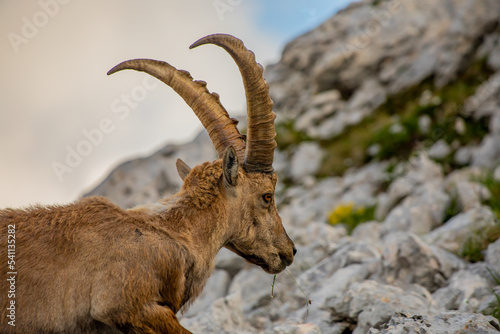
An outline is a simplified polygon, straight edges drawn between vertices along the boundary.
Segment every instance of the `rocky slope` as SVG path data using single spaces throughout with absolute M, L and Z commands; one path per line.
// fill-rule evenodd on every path
M 279 209 L 285 225 L 298 249 L 296 260 L 289 270 L 277 276 L 272 299 L 271 294 L 272 276 L 223 249 L 217 259 L 216 268 L 201 297 L 182 317 L 182 324 L 197 333 L 496 333 L 500 331 L 498 320 L 490 315 L 500 316 L 500 249 L 500 166 L 500 2 L 493 0 L 369 0 L 353 4 L 310 32 L 288 44 L 279 63 L 266 69 L 279 120 L 275 166 L 281 175 L 278 190 Z M 174 192 L 181 184 L 174 167 L 178 156 L 191 165 L 216 158 L 206 134 L 202 133 L 191 143 L 175 146 L 169 145 L 150 157 L 128 162 L 117 168 L 92 194 L 105 195 L 124 207 L 156 201 L 162 193 Z

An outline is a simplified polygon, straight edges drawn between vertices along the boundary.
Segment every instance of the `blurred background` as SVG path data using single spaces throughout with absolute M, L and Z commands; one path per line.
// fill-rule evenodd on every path
M 245 106 L 243 88 L 238 70 L 230 57 L 215 46 L 205 46 L 195 50 L 188 50 L 190 44 L 205 35 L 219 32 L 232 34 L 242 39 L 264 66 L 278 61 L 283 48 L 288 41 L 313 28 L 349 4 L 352 0 L 271 1 L 257 0 L 164 1 L 156 0 L 145 2 L 112 0 L 104 2 L 50 0 L 0 1 L 0 88 L 0 207 L 18 207 L 36 203 L 49 204 L 70 202 L 97 184 L 119 163 L 138 156 L 147 156 L 169 142 L 184 142 L 192 139 L 201 129 L 199 122 L 182 100 L 172 90 L 141 73 L 130 71 L 107 77 L 106 72 L 120 61 L 142 57 L 164 60 L 176 67 L 190 71 L 194 78 L 207 81 L 209 89 L 220 94 L 223 103 L 229 111 L 242 113 Z
M 500 47 L 500 0 L 365 0 L 356 2 L 327 0 L 293 1 L 269 0 L 149 1 L 111 0 L 99 3 L 70 0 L 0 1 L 0 181 L 0 207 L 70 202 L 85 193 L 104 195 L 123 208 L 151 202 L 177 189 L 180 181 L 174 167 L 177 156 L 189 163 L 208 160 L 214 149 L 193 113 L 171 89 L 140 72 L 124 71 L 107 78 L 106 71 L 123 60 L 141 57 L 165 60 L 207 82 L 233 116 L 245 113 L 243 86 L 236 66 L 227 53 L 214 45 L 188 50 L 189 45 L 206 34 L 221 32 L 239 36 L 267 69 L 267 79 L 279 118 L 276 127 L 278 145 L 273 165 L 279 176 L 275 197 L 284 227 L 299 250 L 290 271 L 277 276 L 274 299 L 270 294 L 274 278 L 228 251 L 221 251 L 204 292 L 183 317 L 182 324 L 195 333 L 387 333 L 431 331 L 437 332 L 498 333 L 500 316 Z

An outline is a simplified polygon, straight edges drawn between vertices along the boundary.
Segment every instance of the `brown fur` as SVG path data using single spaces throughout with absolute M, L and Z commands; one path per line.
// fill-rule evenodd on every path
M 239 167 L 236 186 L 228 186 L 224 181 L 224 165 L 218 161 L 197 166 L 188 174 L 180 192 L 155 204 L 124 210 L 102 197 L 85 198 L 69 205 L 45 207 L 37 206 L 22 210 L 7 209 L 0 211 L 0 257 L 3 264 L 0 277 L 0 333 L 190 333 L 179 324 L 175 314 L 188 305 L 200 294 L 213 269 L 215 257 L 220 248 L 225 246 L 271 273 L 278 273 L 293 261 L 294 246 L 283 228 L 274 203 L 265 203 L 261 196 L 266 193 L 274 193 L 276 174 L 246 173 Z M 7 311 L 9 286 L 7 280 L 7 225 L 15 225 L 16 297 L 16 328 L 8 325 Z

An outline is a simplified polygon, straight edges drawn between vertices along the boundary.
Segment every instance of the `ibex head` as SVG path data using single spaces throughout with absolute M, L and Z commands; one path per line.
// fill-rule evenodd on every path
M 175 90 L 193 110 L 207 131 L 221 160 L 216 163 L 219 167 L 218 190 L 224 201 L 229 223 L 227 239 L 224 246 L 251 262 L 262 267 L 268 273 L 279 273 L 292 263 L 296 250 L 293 243 L 284 230 L 274 199 L 277 176 L 272 167 L 274 150 L 276 146 L 274 122 L 276 116 L 272 111 L 273 104 L 270 98 L 268 83 L 263 79 L 263 67 L 256 62 L 254 54 L 243 45 L 242 41 L 230 35 L 217 34 L 207 36 L 194 43 L 190 48 L 209 43 L 222 47 L 232 56 L 239 68 L 242 75 L 246 93 L 248 120 L 246 137 L 241 135 L 236 126 L 238 121 L 230 117 L 220 102 L 217 94 L 208 92 L 204 81 L 194 81 L 188 72 L 176 69 L 165 62 L 147 59 L 138 59 L 126 61 L 116 66 L 107 73 L 111 74 L 124 69 L 132 69 L 145 72 L 159 79 Z M 197 182 L 191 170 L 186 164 L 179 160 L 177 166 L 180 176 L 187 182 Z M 203 167 L 198 165 L 193 171 Z

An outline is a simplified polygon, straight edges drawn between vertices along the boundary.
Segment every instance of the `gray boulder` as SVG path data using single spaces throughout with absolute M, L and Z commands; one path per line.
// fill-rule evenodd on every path
M 382 262 L 378 273 L 374 277 L 380 281 L 405 288 L 412 284 L 419 284 L 432 292 L 446 284 L 447 278 L 442 269 L 442 264 L 438 255 L 416 235 L 405 232 L 396 232 L 388 235 L 383 239 L 384 248 L 382 254 Z
M 376 213 L 376 218 L 382 220 L 400 203 L 408 196 L 413 195 L 414 200 L 408 201 L 413 202 L 420 197 L 425 201 L 427 197 L 428 193 L 442 192 L 441 188 L 443 183 L 443 174 L 442 167 L 433 161 L 425 154 L 420 154 L 419 156 L 404 164 L 399 165 L 399 176 L 390 184 L 386 193 L 379 201 Z M 436 198 L 445 197 L 441 194 L 436 194 Z M 411 206 L 411 203 L 407 203 L 406 206 Z
M 308 133 L 321 138 L 333 137 L 342 133 L 352 124 L 356 124 L 372 114 L 378 105 L 388 96 L 418 84 L 424 79 L 432 77 L 438 87 L 453 81 L 463 68 L 472 62 L 477 48 L 484 43 L 483 52 L 492 66 L 498 63 L 498 34 L 492 31 L 498 19 L 499 3 L 493 0 L 476 1 L 473 5 L 467 0 L 448 2 L 427 0 L 415 2 L 373 1 L 365 0 L 353 4 L 322 24 L 316 29 L 296 38 L 286 46 L 280 62 L 267 68 L 266 73 L 275 105 L 280 114 L 293 119 L 307 118 L 311 121 L 301 123 Z M 332 104 L 325 103 L 319 108 L 315 99 L 336 101 Z M 483 42 L 483 37 L 490 35 L 489 43 Z M 336 92 L 326 94 L 328 98 L 320 96 L 325 92 Z M 304 116 L 310 113 L 316 116 Z
M 491 334 L 500 332 L 500 327 L 497 320 L 490 316 L 486 316 L 479 314 L 464 313 L 451 311 L 435 316 L 422 315 L 399 312 L 392 317 L 388 323 L 384 325 L 382 329 L 370 329 L 367 334 L 400 334 L 415 333 L 438 334 Z
M 219 299 L 214 302 L 211 307 L 195 317 L 189 318 L 184 318 L 180 320 L 182 326 L 194 333 L 221 334 L 229 334 L 236 333 L 249 334 L 258 332 L 245 320 L 241 306 L 242 300 L 241 293 L 238 292 Z
M 500 239 L 498 239 L 498 240 L 488 246 L 485 256 L 485 261 L 490 270 L 494 273 L 500 275 Z
M 381 230 L 382 235 L 395 231 L 406 231 L 420 235 L 426 234 L 438 226 L 442 224 L 450 200 L 448 195 L 442 190 L 442 185 L 433 183 L 429 183 L 418 188 L 418 191 L 407 197 L 389 213 L 382 225 Z
M 215 269 L 221 269 L 225 271 L 232 277 L 233 277 L 241 270 L 248 266 L 248 263 L 241 257 L 237 255 L 233 252 L 225 248 L 222 248 L 217 255 L 215 261 Z
M 462 270 L 455 273 L 450 279 L 448 285 L 434 292 L 433 297 L 437 304 L 443 308 L 449 310 L 456 310 L 464 312 L 477 312 L 478 306 L 484 298 L 492 295 L 491 287 L 487 279 L 479 275 L 468 270 Z
M 297 148 L 292 158 L 291 163 L 291 168 L 290 173 L 292 178 L 296 181 L 301 181 L 304 177 L 309 176 L 314 176 L 318 170 L 322 161 L 324 154 L 318 143 L 314 142 L 304 142 Z
M 222 270 L 215 270 L 209 278 L 201 294 L 189 308 L 187 312 L 183 315 L 186 317 L 193 317 L 207 309 L 218 299 L 225 296 L 230 282 L 230 276 L 226 271 Z
M 278 326 L 271 330 L 265 333 L 272 334 L 321 334 L 322 332 L 318 326 L 312 323 L 306 323 L 304 324 L 286 324 Z
M 372 327 L 378 328 L 383 324 L 390 320 L 392 315 L 396 312 L 406 311 L 411 313 L 424 314 L 432 314 L 434 310 L 432 298 L 428 292 L 423 288 L 419 286 L 412 286 L 404 290 L 400 288 L 379 283 L 375 281 L 368 280 L 361 283 L 353 283 L 344 294 L 331 297 L 326 301 L 325 306 L 331 311 L 333 320 L 338 321 L 347 321 L 358 323 L 352 334 L 358 334 L 365 333 Z
M 479 231 L 495 226 L 497 224 L 496 217 L 489 207 L 485 206 L 480 206 L 471 209 L 467 212 L 461 213 L 453 217 L 444 224 L 423 237 L 426 242 L 438 246 L 451 252 L 457 254 L 461 253 L 466 242 L 470 237 Z

